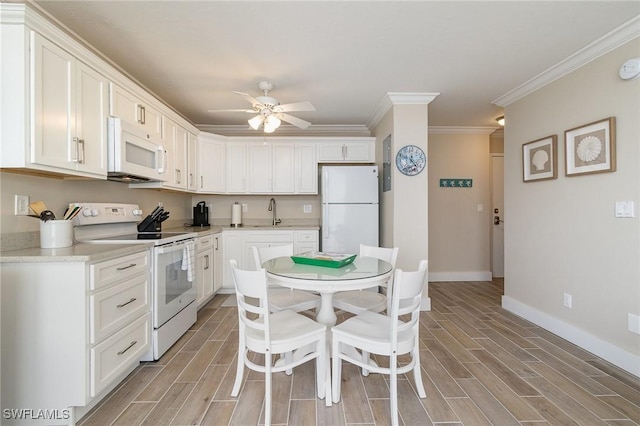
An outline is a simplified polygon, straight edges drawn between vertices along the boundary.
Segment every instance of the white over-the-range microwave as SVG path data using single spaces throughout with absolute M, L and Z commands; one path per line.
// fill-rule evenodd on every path
M 161 141 L 147 134 L 141 129 L 116 117 L 108 117 L 108 179 L 117 181 L 134 183 L 136 182 L 165 181 L 166 155 Z

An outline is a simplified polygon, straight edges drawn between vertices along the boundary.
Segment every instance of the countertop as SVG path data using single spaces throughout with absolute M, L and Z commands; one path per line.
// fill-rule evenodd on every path
M 23 263 L 46 262 L 89 262 L 102 261 L 148 250 L 152 243 L 146 244 L 95 244 L 77 243 L 72 246 L 65 248 L 45 249 L 37 247 L 6 251 L 0 252 L 0 263 Z
M 206 227 L 181 227 L 162 229 L 165 231 L 174 232 L 178 231 L 195 232 L 200 236 L 205 236 L 211 234 L 219 233 L 225 231 L 293 231 L 306 230 L 319 231 L 320 227 L 318 225 L 310 224 L 281 224 L 273 226 L 274 225 L 256 224 L 245 224 L 235 227 L 228 225 L 213 225 Z
M 92 262 L 105 260 L 143 251 L 149 248 L 153 244 L 96 244 L 76 243 L 72 246 L 67 248 L 45 249 L 35 247 L 0 251 L 0 263 L 61 262 Z M 207 227 L 178 227 L 162 229 L 163 231 L 176 232 L 195 232 L 199 237 L 219 233 L 225 231 L 288 231 L 309 230 L 318 231 L 321 227 L 311 224 L 280 224 L 275 226 L 257 223 L 242 225 L 234 228 L 230 225 L 214 225 Z

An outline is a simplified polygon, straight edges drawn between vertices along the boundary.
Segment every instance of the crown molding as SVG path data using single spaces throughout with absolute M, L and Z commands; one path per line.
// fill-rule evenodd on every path
M 566 75 L 635 38 L 640 37 L 640 15 L 639 15 L 606 34 L 568 57 L 562 61 L 544 71 L 517 87 L 491 102 L 501 108 L 506 106 Z
M 320 136 L 371 136 L 371 133 L 365 125 L 312 125 L 305 129 L 300 129 L 292 125 L 281 125 L 274 133 L 266 134 L 260 131 L 256 131 L 245 125 L 219 125 L 197 124 L 196 127 L 202 131 L 225 136 Z
M 481 126 L 476 127 L 458 126 L 429 126 L 428 131 L 429 134 L 490 134 L 501 128 L 497 127 L 493 127 Z
M 366 122 L 366 127 L 371 131 L 376 127 L 387 112 L 395 105 L 426 105 L 432 102 L 440 93 L 387 92 L 372 115 Z

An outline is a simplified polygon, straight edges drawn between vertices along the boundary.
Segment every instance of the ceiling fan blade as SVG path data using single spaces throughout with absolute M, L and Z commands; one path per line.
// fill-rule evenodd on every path
M 305 102 L 291 103 L 274 106 L 274 112 L 281 112 L 304 111 L 315 111 L 315 107 L 309 102 L 307 101 Z
M 234 92 L 234 93 L 242 97 L 249 102 L 250 102 L 253 107 L 257 106 L 256 105 L 260 106 L 264 105 L 263 104 L 250 95 L 246 93 L 235 91 Z
M 277 113 L 276 116 L 283 121 L 287 122 L 299 128 L 304 129 L 305 129 L 311 125 L 311 123 L 309 122 L 287 114 L 281 113 Z

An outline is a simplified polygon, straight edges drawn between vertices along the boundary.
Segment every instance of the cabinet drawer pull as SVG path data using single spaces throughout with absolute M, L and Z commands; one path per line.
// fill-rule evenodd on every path
M 127 266 L 123 267 L 118 267 L 117 270 L 120 271 L 128 269 L 136 266 L 137 265 L 136 263 L 132 263 Z
M 129 346 L 128 346 L 124 349 L 118 352 L 117 351 L 117 355 L 121 355 L 128 351 L 130 349 L 135 345 L 137 344 L 137 341 L 132 341 Z
M 137 298 L 131 298 L 130 300 L 122 304 L 119 304 L 118 303 L 117 308 L 121 308 L 137 300 Z

